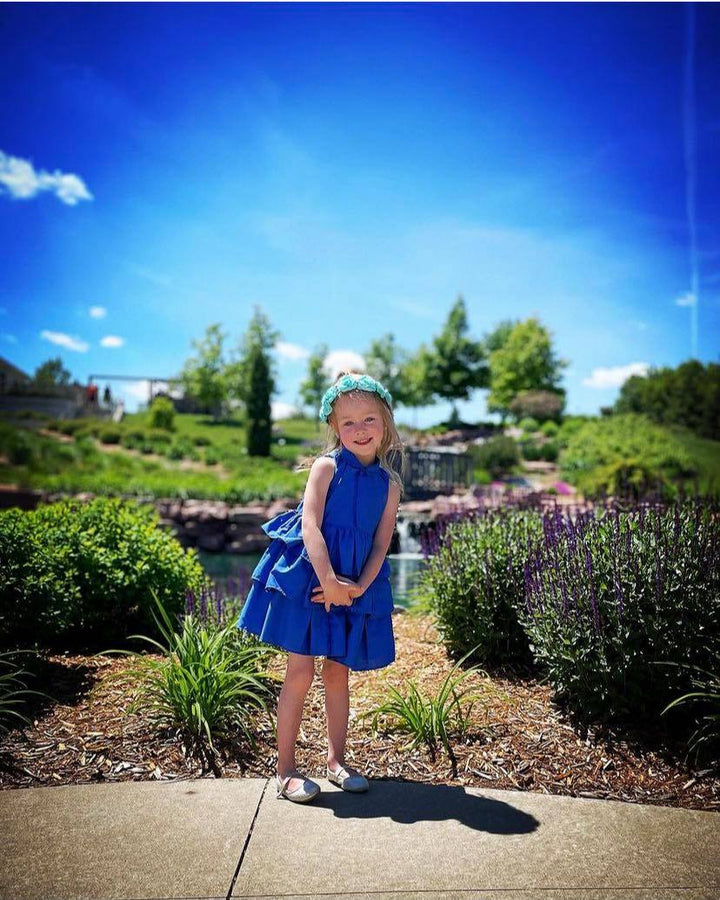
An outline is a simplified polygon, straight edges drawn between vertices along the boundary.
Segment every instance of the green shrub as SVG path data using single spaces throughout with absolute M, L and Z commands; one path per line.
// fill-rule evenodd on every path
M 199 456 L 192 443 L 186 436 L 175 440 L 170 446 L 167 452 L 168 458 L 173 459 L 185 459 L 198 460 Z
M 549 462 L 556 462 L 559 454 L 559 449 L 557 443 L 553 441 L 547 441 L 539 447 L 539 455 L 542 460 Z
M 174 430 L 174 423 L 175 409 L 173 404 L 169 397 L 159 396 L 154 398 L 148 414 L 148 423 L 151 428 L 162 429 L 169 431 Z
M 543 536 L 531 549 L 525 566 L 526 606 L 520 609 L 520 620 L 527 631 L 537 660 L 546 668 L 552 685 L 582 719 L 641 721 L 656 720 L 665 705 L 692 686 L 685 664 L 709 669 L 717 658 L 720 634 L 720 507 L 687 501 L 670 507 L 642 506 L 629 512 L 605 510 L 599 515 L 585 513 L 575 520 L 548 512 L 543 517 Z
M 64 641 L 97 638 L 125 638 L 129 623 L 151 624 L 151 592 L 153 588 L 173 612 L 182 610 L 186 589 L 197 589 L 205 577 L 194 551 L 185 552 L 173 536 L 158 527 L 158 515 L 151 509 L 127 501 L 99 498 L 86 505 L 74 500 L 40 507 L 31 513 L 13 509 L 0 511 L 0 642 L 32 641 L 61 646 Z
M 473 467 L 472 480 L 473 484 L 482 485 L 488 485 L 493 481 L 492 476 L 487 469 L 480 467 Z
M 33 445 L 31 436 L 23 431 L 13 429 L 2 442 L 2 451 L 8 458 L 12 465 L 26 465 L 33 459 Z
M 527 416 L 522 418 L 518 424 L 518 427 L 527 433 L 535 432 L 535 431 L 539 430 L 539 424 L 538 420 L 531 416 Z
M 520 460 L 517 444 L 511 437 L 504 435 L 495 435 L 487 440 L 482 444 L 474 444 L 469 447 L 469 452 L 473 460 L 474 466 L 488 471 L 494 478 L 511 470 Z
M 477 660 L 484 662 L 517 661 L 525 664 L 531 661 L 528 640 L 519 622 L 516 609 L 523 599 L 523 569 L 528 541 L 541 535 L 540 515 L 535 512 L 501 508 L 488 510 L 483 514 L 469 514 L 456 521 L 449 520 L 437 524 L 430 548 L 432 553 L 421 578 L 424 590 L 431 591 L 431 605 L 437 617 L 439 630 L 450 655 L 455 658 L 477 647 Z
M 150 428 L 145 433 L 145 439 L 156 445 L 166 445 L 172 442 L 172 437 L 168 432 L 158 428 Z
M 655 490 L 663 499 L 672 500 L 678 494 L 677 482 L 696 473 L 692 460 L 678 439 L 666 429 L 651 422 L 646 416 L 629 413 L 587 422 L 569 439 L 561 460 L 561 478 L 575 485 L 586 497 L 594 499 L 604 494 L 629 495 L 637 499 Z
M 108 426 L 99 431 L 99 439 L 102 444 L 119 444 L 121 437 L 121 430 L 116 426 Z
M 536 441 L 532 439 L 529 439 L 521 441 L 521 447 L 522 455 L 525 460 L 532 461 L 539 460 L 541 457 L 541 452 L 540 447 Z
M 543 435 L 549 438 L 552 438 L 558 435 L 560 427 L 555 421 L 551 420 L 547 420 L 541 425 L 540 430 Z
M 195 435 L 192 439 L 194 444 L 197 446 L 207 446 L 211 445 L 212 441 L 207 436 L 201 435 Z M 238 440 L 235 438 L 231 438 L 230 441 L 235 442 Z
M 176 443 L 172 443 L 166 447 L 165 454 L 169 460 L 180 460 L 184 458 L 184 451 L 183 446 Z
M 213 466 L 218 464 L 220 460 L 218 454 L 214 449 L 211 448 L 205 451 L 204 460 L 205 464 L 209 466 Z

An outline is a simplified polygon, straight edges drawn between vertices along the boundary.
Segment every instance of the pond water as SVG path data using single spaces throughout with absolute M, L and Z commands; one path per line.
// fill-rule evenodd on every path
M 245 594 L 249 587 L 251 574 L 263 553 L 246 554 L 212 553 L 198 550 L 199 559 L 208 575 L 231 593 Z M 390 578 L 395 605 L 406 607 L 411 603 L 410 593 L 417 583 L 424 564 L 423 555 L 414 551 L 388 555 L 391 572 Z

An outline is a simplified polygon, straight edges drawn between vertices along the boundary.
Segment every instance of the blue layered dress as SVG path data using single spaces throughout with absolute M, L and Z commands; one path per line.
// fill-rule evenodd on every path
M 312 592 L 319 582 L 303 542 L 301 522 L 303 501 L 294 509 L 280 514 L 261 526 L 272 540 L 252 574 L 252 584 L 236 624 L 272 646 L 304 655 L 324 656 L 358 671 L 382 668 L 395 660 L 395 646 L 392 622 L 393 601 L 388 560 L 384 560 L 377 576 L 365 593 L 355 598 L 351 606 L 331 606 L 329 613 L 322 603 L 311 601 Z M 357 582 L 371 551 L 374 535 L 387 502 L 389 476 L 377 461 L 366 466 L 350 451 L 344 446 L 327 454 L 335 461 L 335 471 L 327 492 L 321 529 L 335 574 Z

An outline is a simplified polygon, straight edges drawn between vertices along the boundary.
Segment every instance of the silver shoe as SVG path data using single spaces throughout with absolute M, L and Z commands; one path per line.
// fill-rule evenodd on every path
M 327 771 L 327 777 L 330 782 L 340 787 L 344 790 L 352 792 L 363 792 L 368 790 L 369 784 L 366 778 L 360 774 L 354 775 L 350 774 L 342 765 L 334 773 L 328 766 Z
M 276 786 L 277 792 L 276 799 L 283 797 L 294 802 L 307 802 L 313 799 L 320 793 L 321 789 L 317 783 L 307 778 L 298 771 L 294 770 L 283 779 L 276 773 Z M 303 784 L 299 787 L 292 791 L 287 791 L 287 786 L 292 777 L 299 777 L 303 779 Z

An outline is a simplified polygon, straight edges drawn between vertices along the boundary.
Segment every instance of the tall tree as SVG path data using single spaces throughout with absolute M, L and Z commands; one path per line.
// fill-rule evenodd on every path
M 365 360 L 367 373 L 372 377 L 380 381 L 391 394 L 395 403 L 402 404 L 403 383 L 402 369 L 407 359 L 407 355 L 395 342 L 395 336 L 391 333 L 387 333 L 383 337 L 371 341 L 370 347 L 363 355 Z
M 554 354 L 549 332 L 536 318 L 532 317 L 515 325 L 504 344 L 491 353 L 489 362 L 491 375 L 490 392 L 487 401 L 487 411 L 500 412 L 503 422 L 510 412 L 510 404 L 519 393 L 525 391 L 548 391 L 564 397 L 565 392 L 559 385 L 562 376 L 561 369 L 569 365 L 569 361 L 557 359 Z
M 416 411 L 418 407 L 430 404 L 433 400 L 433 394 L 430 388 L 429 372 L 432 364 L 432 354 L 425 344 L 421 344 L 416 353 L 406 358 L 400 373 L 400 385 L 397 398 L 393 395 L 397 402 Z M 417 424 L 417 415 L 415 411 L 414 420 Z
M 270 453 L 272 424 L 271 411 L 271 396 L 273 388 L 273 380 L 271 375 L 269 357 L 259 342 L 251 345 L 246 361 L 248 382 L 246 405 L 246 427 L 248 455 L 268 457 Z
M 318 417 L 319 408 L 325 391 L 329 388 L 332 382 L 324 367 L 325 360 L 328 354 L 328 345 L 321 342 L 308 357 L 306 378 L 299 385 L 299 394 L 302 404 L 313 408 L 317 429 L 320 430 L 320 421 Z
M 461 399 L 469 399 L 473 389 L 489 387 L 489 372 L 481 344 L 467 337 L 468 327 L 466 306 L 463 298 L 460 294 L 449 314 L 441 333 L 433 339 L 432 350 L 427 358 L 429 390 L 436 396 L 453 402 L 452 418 L 458 417 L 455 401 Z
M 501 348 L 507 341 L 514 327 L 518 324 L 520 320 L 505 319 L 500 322 L 489 332 L 480 341 L 485 357 L 489 359 L 491 353 Z
M 197 351 L 197 355 L 186 360 L 179 377 L 185 393 L 195 398 L 206 412 L 211 413 L 216 421 L 221 416 L 228 394 L 223 353 L 223 344 L 226 337 L 222 332 L 220 322 L 207 326 L 204 338 L 198 341 L 193 339 L 192 345 Z
M 49 359 L 36 368 L 33 378 L 35 385 L 40 388 L 65 387 L 70 385 L 71 378 L 71 374 L 64 366 L 60 357 Z
M 253 314 L 244 334 L 238 343 L 232 359 L 227 366 L 226 375 L 231 396 L 247 406 L 249 398 L 250 380 L 250 371 L 254 349 L 259 348 L 267 359 L 271 396 L 275 393 L 276 375 L 274 364 L 270 354 L 280 336 L 279 332 L 272 327 L 268 317 L 259 305 L 255 305 Z

